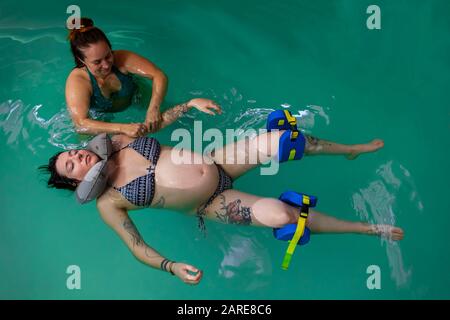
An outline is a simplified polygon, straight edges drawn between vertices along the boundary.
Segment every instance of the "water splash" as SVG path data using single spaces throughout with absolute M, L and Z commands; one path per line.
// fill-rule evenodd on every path
M 235 87 L 234 86 L 222 93 L 217 93 L 212 89 L 200 90 L 202 89 L 193 89 L 189 91 L 193 98 L 206 97 L 213 99 L 221 105 L 223 113 L 220 117 L 220 123 L 213 124 L 221 130 L 229 129 L 233 129 L 237 132 L 236 136 L 238 137 L 243 134 L 248 130 L 252 129 L 256 130 L 265 128 L 268 115 L 273 111 L 277 109 L 288 109 L 298 120 L 298 125 L 301 130 L 309 134 L 316 124 L 318 118 L 323 119 L 328 126 L 330 123 L 330 118 L 323 107 L 315 105 L 307 105 L 302 108 L 295 107 L 291 104 L 287 102 L 281 103 L 278 108 L 261 106 L 255 98 L 248 98 Z M 196 117 L 190 114 L 186 114 L 177 122 L 188 130 L 192 125 Z
M 250 108 L 245 110 L 236 116 L 233 121 L 233 125 L 236 127 L 237 125 L 237 130 L 241 130 L 244 131 L 248 129 L 265 128 L 265 124 L 268 116 L 274 109 L 264 108 Z
M 34 153 L 37 153 L 37 148 L 42 149 L 46 149 L 46 143 L 43 142 L 41 135 L 34 132 L 36 127 L 47 131 L 49 136 L 47 142 L 57 147 L 65 150 L 84 147 L 87 143 L 87 136 L 85 139 L 76 132 L 69 114 L 65 107 L 48 119 L 41 115 L 43 104 L 31 105 L 26 105 L 20 100 L 9 100 L 0 104 L 0 127 L 6 137 L 7 144 L 14 147 L 17 147 L 23 144 Z M 94 114 L 92 118 L 99 118 L 99 116 Z
M 28 126 L 24 118 L 28 120 L 33 117 L 29 114 L 32 113 L 34 108 L 30 105 L 26 105 L 20 100 L 13 101 L 13 99 L 0 103 L 0 128 L 6 137 L 6 143 L 13 148 L 18 148 L 24 146 L 34 154 L 36 154 L 39 149 L 45 149 L 45 143 L 43 143 L 42 138 L 29 132 L 29 130 L 33 129 Z
M 384 164 L 380 165 L 376 172 L 380 179 L 373 181 L 366 187 L 361 189 L 352 195 L 353 207 L 358 213 L 361 219 L 374 224 L 383 224 L 396 225 L 396 215 L 394 211 L 396 199 L 404 192 L 414 195 L 409 197 L 409 200 L 415 203 L 420 212 L 423 206 L 410 174 L 402 165 L 394 165 L 392 160 Z M 381 245 L 386 247 L 386 251 L 391 272 L 391 277 L 399 288 L 408 285 L 412 273 L 411 269 L 407 270 L 404 264 L 400 247 L 399 242 L 394 242 L 386 238 L 380 238 Z M 397 171 L 400 171 L 401 177 L 398 176 Z
M 303 131 L 309 133 L 314 128 L 316 120 L 315 119 L 317 115 L 325 120 L 328 126 L 330 123 L 329 117 L 325 112 L 323 107 L 309 105 L 304 109 L 299 109 L 293 108 L 289 103 L 284 103 L 279 106 L 285 109 L 289 109 L 293 116 L 298 119 L 298 127 Z M 251 128 L 265 128 L 266 120 L 270 112 L 274 111 L 276 109 L 260 107 L 261 108 L 246 108 L 237 115 L 234 119 L 234 126 L 237 126 L 239 129 L 244 130 Z M 252 103 L 256 103 L 256 101 L 251 99 Z
M 9 100 L 0 104 L 0 127 L 3 131 L 7 138 L 7 145 L 17 145 L 19 141 L 19 137 L 23 127 L 23 112 L 25 108 L 24 103 L 20 100 L 15 101 Z

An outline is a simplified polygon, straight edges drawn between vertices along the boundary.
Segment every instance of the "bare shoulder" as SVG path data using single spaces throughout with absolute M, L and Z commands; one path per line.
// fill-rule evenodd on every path
M 111 139 L 113 143 L 113 145 L 118 147 L 119 149 L 129 144 L 135 140 L 135 139 L 123 134 L 116 134 L 111 137 Z
M 66 90 L 74 89 L 79 90 L 80 88 L 83 89 L 85 88 L 91 90 L 92 88 L 89 76 L 86 71 L 80 68 L 74 68 L 69 74 L 66 81 Z
M 113 188 L 108 188 L 97 200 L 96 206 L 99 212 L 103 219 L 111 220 L 122 216 L 127 212 L 123 202 L 123 198 L 119 195 L 117 191 L 113 190 Z
M 126 65 L 133 57 L 137 56 L 136 54 L 130 51 L 126 50 L 114 50 L 113 55 L 114 53 L 114 65 L 123 73 L 128 73 L 128 71 Z
M 133 210 L 140 209 L 131 204 L 116 190 L 112 187 L 109 187 L 97 200 L 96 206 L 100 215 L 104 222 L 113 227 L 118 226 L 119 223 L 125 219 L 128 219 L 128 211 Z
M 114 59 L 115 62 L 121 61 L 131 56 L 137 55 L 131 51 L 127 50 L 114 50 L 113 55 L 114 53 Z M 118 65 L 116 63 L 114 64 Z
M 82 79 L 89 80 L 89 76 L 87 72 L 82 68 L 74 68 L 69 74 L 67 78 L 67 80 L 72 79 Z

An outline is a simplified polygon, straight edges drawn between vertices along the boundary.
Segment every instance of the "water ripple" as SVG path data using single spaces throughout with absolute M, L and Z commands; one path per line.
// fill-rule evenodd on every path
M 368 186 L 361 189 L 352 195 L 353 208 L 357 211 L 361 219 L 376 224 L 385 224 L 396 225 L 396 220 L 395 205 L 397 198 L 400 198 L 406 192 L 409 196 L 408 200 L 414 204 L 419 211 L 423 211 L 423 206 L 409 171 L 401 165 L 395 164 L 389 160 L 387 163 L 380 165 L 376 172 L 380 179 L 370 182 Z M 411 269 L 405 267 L 399 243 L 385 238 L 380 238 L 381 245 L 386 247 L 386 251 L 391 272 L 391 277 L 395 282 L 398 287 L 406 286 L 409 282 L 412 273 Z
M 57 42 L 64 44 L 67 44 L 66 35 L 64 32 L 61 32 L 61 28 L 27 28 L 21 27 L 23 28 L 0 28 L 0 39 L 9 39 L 18 42 L 22 44 L 26 44 L 45 38 L 50 38 Z
M 239 284 L 242 290 L 251 291 L 268 285 L 264 280 L 265 276 L 269 276 L 272 272 L 271 260 L 266 251 L 261 243 L 250 237 L 233 234 L 224 238 L 221 242 L 220 248 L 223 253 L 223 257 L 218 272 L 220 276 Z M 246 275 L 244 280 L 242 274 Z M 249 274 L 254 275 L 256 276 L 249 276 Z

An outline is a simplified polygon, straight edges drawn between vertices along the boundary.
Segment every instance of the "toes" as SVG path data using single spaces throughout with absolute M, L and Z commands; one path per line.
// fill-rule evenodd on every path
M 392 232 L 392 238 L 395 240 L 402 240 L 404 236 L 404 233 L 402 229 L 398 228 L 394 228 L 394 230 Z

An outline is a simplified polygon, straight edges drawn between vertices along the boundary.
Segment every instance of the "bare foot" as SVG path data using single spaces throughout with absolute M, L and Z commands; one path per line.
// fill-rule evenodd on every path
M 360 144 L 354 145 L 352 146 L 354 150 L 352 151 L 346 156 L 348 160 L 353 160 L 357 158 L 360 154 L 365 153 L 374 152 L 384 146 L 384 141 L 380 139 L 375 139 L 369 143 L 365 144 Z
M 391 225 L 383 225 L 377 224 L 379 225 L 369 225 L 369 227 L 368 234 L 372 235 L 376 235 L 382 237 L 387 238 L 391 240 L 398 241 L 403 239 L 404 235 L 404 233 L 402 229 Z

